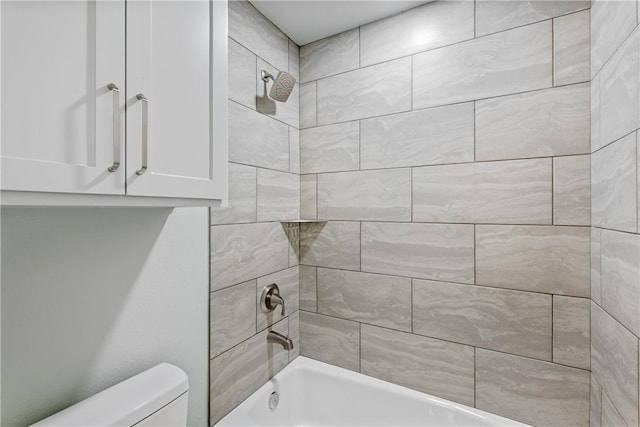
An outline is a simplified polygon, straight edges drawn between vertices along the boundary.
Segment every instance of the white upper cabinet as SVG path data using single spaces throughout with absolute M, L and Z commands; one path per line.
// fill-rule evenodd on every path
M 129 1 L 127 8 L 127 193 L 133 195 L 174 197 L 179 193 L 182 197 L 205 198 L 221 198 L 225 195 L 227 171 L 227 144 L 217 144 L 216 140 L 227 140 L 226 102 L 215 102 L 227 98 L 227 14 L 226 3 L 217 1 Z M 143 129 L 146 120 L 147 130 Z
M 29 192 L 75 193 L 80 194 L 122 195 L 180 199 L 226 199 L 227 192 L 227 2 L 202 0 L 170 1 L 131 0 L 127 1 L 100 0 L 96 1 L 2 1 L 2 77 L 1 88 L 2 110 L 2 189 Z
M 66 1 L 1 1 L 1 75 L 2 118 L 1 125 L 2 189 L 53 192 L 115 194 L 125 194 L 125 173 L 123 165 L 114 172 L 107 171 L 114 161 L 114 141 L 124 143 L 124 131 L 121 125 L 118 130 L 119 135 L 114 135 L 114 124 L 124 123 L 125 57 L 125 5 L 123 1 Z M 113 82 L 120 90 L 118 116 L 113 117 L 115 95 L 107 86 Z M 123 151 L 119 160 L 124 166 Z

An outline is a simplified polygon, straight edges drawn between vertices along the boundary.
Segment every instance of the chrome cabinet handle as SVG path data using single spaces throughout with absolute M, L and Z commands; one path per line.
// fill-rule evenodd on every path
M 144 94 L 140 93 L 136 95 L 137 99 L 143 102 L 142 109 L 142 167 L 138 170 L 136 172 L 137 175 L 143 175 L 147 169 L 148 165 L 148 100 Z
M 113 92 L 113 158 L 114 156 L 113 164 L 107 169 L 110 173 L 117 171 L 120 165 L 120 127 L 119 100 L 119 89 L 117 85 L 113 83 L 107 85 L 108 89 Z

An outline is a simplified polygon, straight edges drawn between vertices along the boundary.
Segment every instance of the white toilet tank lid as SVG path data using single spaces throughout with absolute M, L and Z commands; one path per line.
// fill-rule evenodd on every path
M 132 426 L 171 402 L 181 395 L 188 391 L 189 385 L 187 376 L 183 370 L 173 365 L 166 363 L 162 363 L 84 400 L 32 425 L 35 426 L 63 426 L 67 427 L 78 426 Z

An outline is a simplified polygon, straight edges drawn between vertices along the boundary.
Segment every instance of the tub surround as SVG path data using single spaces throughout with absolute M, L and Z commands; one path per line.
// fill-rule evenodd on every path
M 299 354 L 298 309 L 299 277 L 297 253 L 297 238 L 294 231 L 279 221 L 300 219 L 299 138 L 299 87 L 297 83 L 287 103 L 275 102 L 266 97 L 268 92 L 259 76 L 263 69 L 276 76 L 279 71 L 287 71 L 299 79 L 298 46 L 246 1 L 229 1 L 229 206 L 211 209 L 210 360 L 210 424 L 214 424 L 251 394 Z M 266 315 L 260 310 L 259 301 L 263 286 L 277 282 L 286 302 L 286 315 L 281 317 L 279 309 Z M 295 349 L 286 352 L 281 346 L 267 343 L 267 333 L 270 329 L 292 338 Z
M 639 5 L 633 1 L 480 1 L 436 2 L 298 48 L 246 1 L 230 2 L 230 183 L 230 207 L 212 211 L 212 308 L 219 302 L 238 308 L 212 315 L 212 424 L 233 408 L 299 354 L 535 425 L 638 425 L 640 344 L 640 215 L 637 208 L 640 150 L 640 66 Z M 279 104 L 275 115 L 259 107 L 263 89 L 255 83 L 260 66 L 299 74 L 298 104 Z M 264 320 L 256 310 L 256 294 L 275 274 L 291 278 L 290 298 L 299 298 L 299 310 L 283 319 Z M 296 344 L 292 352 L 266 347 L 266 327 L 290 335 Z M 297 217 L 327 221 L 300 224 L 293 233 L 276 222 Z M 247 369 L 238 368 L 245 352 L 253 355 Z
M 305 218 L 328 220 L 326 225 L 301 225 L 301 354 L 535 425 L 589 425 L 590 355 L 590 113 L 590 2 L 480 1 L 474 2 L 437 2 L 301 47 L 301 211 Z M 613 295 L 608 299 L 617 307 L 624 303 Z
M 616 2 L 596 0 L 591 8 L 591 118 L 591 177 L 592 195 L 591 199 L 592 219 L 591 246 L 591 370 L 591 427 L 618 425 L 635 426 L 639 425 L 640 308 L 640 217 L 638 213 L 639 165 L 640 91 L 640 33 L 638 14 L 639 5 L 635 2 Z

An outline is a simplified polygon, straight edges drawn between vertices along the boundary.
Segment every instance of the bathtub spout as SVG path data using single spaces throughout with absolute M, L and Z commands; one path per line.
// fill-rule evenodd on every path
M 282 335 L 277 332 L 273 331 L 269 331 L 267 337 L 267 343 L 274 343 L 281 344 L 285 350 L 291 350 L 295 347 L 291 339 Z

